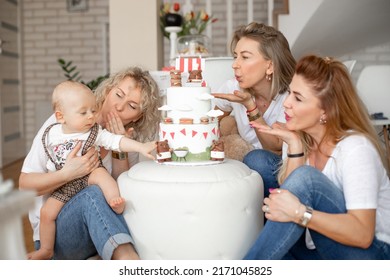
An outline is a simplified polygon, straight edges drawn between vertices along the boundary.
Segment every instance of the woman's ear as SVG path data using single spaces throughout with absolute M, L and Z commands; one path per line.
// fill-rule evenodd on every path
M 62 124 L 66 123 L 65 122 L 65 120 L 62 112 L 60 111 L 55 111 L 55 114 L 54 112 L 57 122 L 58 122 Z
M 273 64 L 271 60 L 268 62 L 266 73 L 268 75 L 272 75 L 274 73 Z

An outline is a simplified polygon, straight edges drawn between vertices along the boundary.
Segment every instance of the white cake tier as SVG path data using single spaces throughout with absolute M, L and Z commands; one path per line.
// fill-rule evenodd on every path
M 169 147 L 175 150 L 177 149 L 182 150 L 184 149 L 189 151 L 189 153 L 186 157 L 186 159 L 191 160 L 210 160 L 210 148 L 212 144 L 213 140 L 218 140 L 220 134 L 217 121 L 216 123 L 204 124 L 194 124 L 190 125 L 178 124 L 160 124 L 159 138 L 161 141 L 168 140 Z
M 194 123 L 200 123 L 200 118 L 206 116 L 211 109 L 211 99 L 213 98 L 210 94 L 210 87 L 171 87 L 167 89 L 167 108 L 169 108 L 167 111 L 167 117 L 172 118 L 174 123 L 179 123 L 179 118 L 192 118 Z

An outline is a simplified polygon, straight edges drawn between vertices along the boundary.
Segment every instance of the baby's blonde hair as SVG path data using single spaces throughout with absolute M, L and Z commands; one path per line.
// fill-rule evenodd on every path
M 85 85 L 79 82 L 74 81 L 70 80 L 67 80 L 58 84 L 53 91 L 52 98 L 52 105 L 53 111 L 62 110 L 63 110 L 63 105 L 66 98 L 67 96 L 68 98 L 70 94 L 78 94 L 84 92 L 88 92 L 91 94 L 93 94 L 91 90 Z

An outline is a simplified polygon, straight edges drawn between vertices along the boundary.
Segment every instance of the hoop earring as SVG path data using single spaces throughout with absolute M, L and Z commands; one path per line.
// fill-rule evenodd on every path
M 266 74 L 266 79 L 267 81 L 271 81 L 272 79 L 272 75 Z
M 325 125 L 327 122 L 327 120 L 323 117 L 325 116 L 321 116 L 319 122 L 321 125 Z

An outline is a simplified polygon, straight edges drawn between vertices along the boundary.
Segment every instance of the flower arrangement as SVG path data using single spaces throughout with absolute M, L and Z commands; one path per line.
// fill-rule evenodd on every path
M 179 37 L 189 35 L 195 35 L 202 34 L 205 29 L 209 23 L 214 23 L 219 19 L 212 17 L 214 16 L 207 14 L 203 9 L 195 14 L 194 10 L 187 13 L 183 16 L 183 18 L 181 26 L 183 30 L 176 35 Z M 165 31 L 165 27 L 167 26 L 166 17 L 167 14 L 174 13 L 179 14 L 181 8 L 179 3 L 176 2 L 172 4 L 170 3 L 165 3 L 161 6 L 160 13 L 160 25 L 163 35 L 169 39 L 169 33 Z

